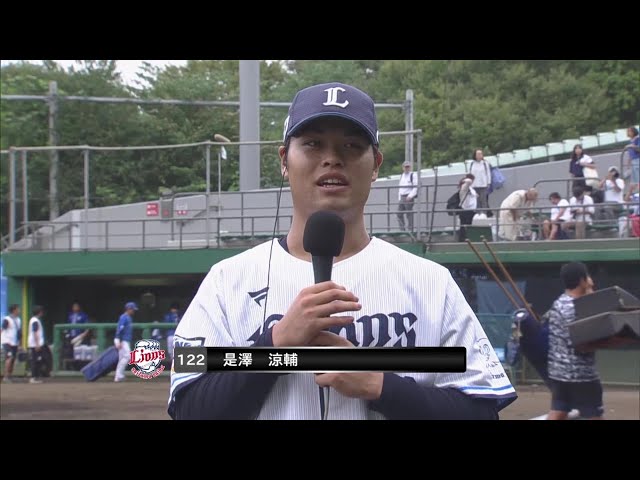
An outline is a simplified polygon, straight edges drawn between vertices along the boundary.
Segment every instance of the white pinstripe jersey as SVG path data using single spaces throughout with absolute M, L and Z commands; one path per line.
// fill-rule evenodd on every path
M 396 372 L 400 375 L 411 376 L 421 385 L 457 388 L 469 395 L 496 398 L 502 407 L 514 400 L 515 392 L 480 324 L 448 270 L 442 266 L 374 237 L 366 248 L 354 256 L 334 264 L 331 279 L 356 295 L 362 307 L 361 311 L 341 313 L 357 318 L 353 325 L 339 332 L 359 346 L 467 346 L 467 371 L 463 373 L 422 373 Z M 270 245 L 270 241 L 213 265 L 175 331 L 175 346 L 251 346 L 261 331 Z M 320 397 L 313 373 L 292 373 L 279 378 L 267 397 L 257 419 L 321 419 Z M 283 316 L 301 289 L 314 284 L 313 269 L 310 262 L 298 259 L 285 251 L 274 239 L 265 329 L 271 327 Z M 365 400 L 347 398 L 332 389 L 328 407 L 328 419 L 384 419 L 383 415 L 369 409 Z M 173 402 L 176 391 L 198 378 L 200 374 L 176 373 L 172 370 L 169 403 Z

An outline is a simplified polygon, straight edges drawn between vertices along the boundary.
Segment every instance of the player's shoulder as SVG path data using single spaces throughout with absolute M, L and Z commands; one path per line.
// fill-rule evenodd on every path
M 242 271 L 237 269 L 249 266 L 254 266 L 264 259 L 268 258 L 270 247 L 272 242 L 277 243 L 278 239 L 273 239 L 262 243 L 215 263 L 210 269 L 210 273 L 216 274 L 225 271 Z M 275 250 L 277 245 L 273 245 Z

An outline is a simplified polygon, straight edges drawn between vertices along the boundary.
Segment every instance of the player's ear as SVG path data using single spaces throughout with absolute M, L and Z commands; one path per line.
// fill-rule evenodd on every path
M 371 181 L 374 182 L 378 177 L 380 166 L 382 165 L 383 161 L 383 154 L 377 149 L 378 148 L 374 149 L 374 168 L 372 173 L 372 177 Z
M 281 170 L 281 175 L 286 179 L 288 179 L 287 158 L 287 148 L 284 146 L 280 146 L 278 152 L 279 153 Z

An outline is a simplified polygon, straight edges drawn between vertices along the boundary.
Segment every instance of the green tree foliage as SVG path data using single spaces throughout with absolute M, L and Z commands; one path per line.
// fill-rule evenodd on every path
M 260 67 L 261 101 L 290 102 L 296 90 L 314 83 L 336 81 L 350 83 L 368 91 L 377 103 L 404 103 L 407 88 L 415 92 L 414 128 L 422 130 L 422 166 L 437 165 L 467 160 L 474 148 L 484 148 L 488 155 L 617 128 L 640 122 L 640 98 L 636 92 L 640 81 L 640 61 L 636 60 L 323 60 L 262 61 Z M 124 84 L 113 61 L 78 61 L 73 67 L 64 69 L 51 60 L 39 65 L 18 62 L 0 68 L 2 95 L 20 94 L 47 95 L 49 81 L 57 82 L 59 95 L 161 99 L 239 101 L 239 61 L 190 61 L 183 67 L 170 66 L 162 69 L 147 64 L 139 74 L 137 84 L 131 87 Z M 211 140 L 217 132 L 236 142 L 239 138 L 238 108 L 223 106 L 109 104 L 77 101 L 60 101 L 56 127 L 59 145 L 128 146 L 186 144 Z M 157 198 L 160 191 L 191 192 L 205 190 L 205 147 L 201 146 L 179 149 L 91 153 L 91 206 L 111 205 Z M 47 145 L 48 139 L 48 105 L 42 101 L 2 101 L 0 113 L 0 143 L 4 151 L 10 147 Z M 82 151 L 60 153 L 59 193 L 61 213 L 83 205 Z M 29 215 L 31 220 L 48 219 L 49 153 L 29 153 Z M 380 175 L 398 174 L 405 154 L 404 135 L 381 137 L 385 161 Z M 260 109 L 261 140 L 281 141 L 286 107 Z M 280 187 L 281 178 L 277 145 L 261 146 L 262 187 Z M 239 186 L 238 147 L 227 147 L 228 158 L 222 161 L 221 190 L 235 190 Z M 405 113 L 398 109 L 378 109 L 381 132 L 404 130 Z M 8 182 L 7 154 L 2 156 L 0 173 L 2 234 L 6 233 Z M 210 151 L 212 192 L 217 189 L 217 163 L 219 148 L 213 146 Z

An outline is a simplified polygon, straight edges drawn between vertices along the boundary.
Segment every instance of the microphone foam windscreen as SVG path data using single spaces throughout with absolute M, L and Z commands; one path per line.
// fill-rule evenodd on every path
M 335 257 L 339 256 L 343 246 L 345 231 L 345 224 L 341 217 L 334 213 L 329 211 L 317 211 L 309 217 L 306 224 L 303 239 L 303 246 L 306 251 L 314 256 L 331 256 Z

